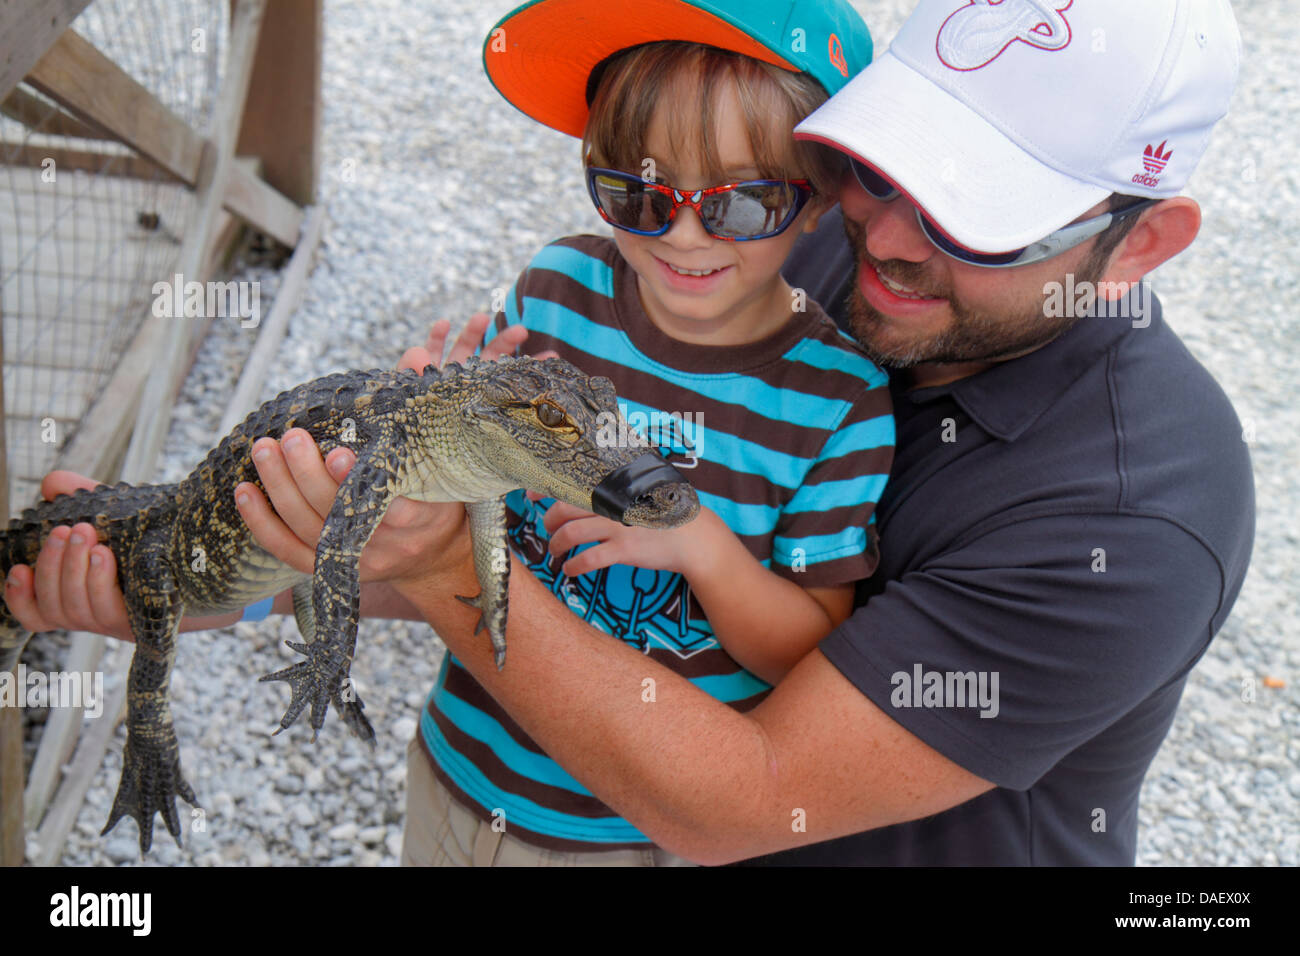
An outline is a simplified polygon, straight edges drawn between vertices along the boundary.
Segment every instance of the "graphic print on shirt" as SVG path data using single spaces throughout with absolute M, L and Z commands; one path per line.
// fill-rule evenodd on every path
M 507 496 L 507 529 L 512 547 L 534 575 L 554 594 L 585 621 L 647 654 L 652 647 L 663 647 L 684 659 L 719 645 L 699 603 L 691 593 L 689 582 L 678 572 L 615 565 L 576 577 L 569 577 L 560 570 L 567 559 L 592 545 L 586 545 L 557 558 L 549 553 L 543 519 L 554 499 L 531 502 L 519 491 Z

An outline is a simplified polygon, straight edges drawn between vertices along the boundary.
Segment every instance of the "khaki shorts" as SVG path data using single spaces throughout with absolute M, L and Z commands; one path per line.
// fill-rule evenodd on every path
M 468 809 L 438 780 L 421 745 L 418 735 L 408 744 L 407 781 L 407 808 L 401 862 L 403 866 L 693 866 L 690 862 L 656 847 L 640 850 L 615 850 L 596 852 L 562 852 L 537 847 L 495 829 Z

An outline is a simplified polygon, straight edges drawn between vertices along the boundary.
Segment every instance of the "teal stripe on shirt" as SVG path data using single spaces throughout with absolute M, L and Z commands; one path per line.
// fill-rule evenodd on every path
M 864 356 L 812 339 L 804 339 L 790 350 L 784 358 L 825 370 L 837 370 L 864 380 L 864 391 L 873 388 L 888 385 L 888 375 Z
M 613 298 L 613 267 L 604 261 L 567 246 L 553 244 L 544 248 L 529 264 L 530 269 L 540 268 L 558 272 L 582 285 L 591 291 L 608 298 Z
M 773 540 L 773 558 L 788 566 L 793 563 L 793 548 L 802 548 L 805 553 L 804 561 L 809 564 L 858 555 L 866 549 L 866 531 L 859 527 L 851 527 L 835 534 L 790 538 L 775 536 Z
M 566 342 L 575 349 L 624 367 L 665 379 L 720 403 L 740 406 L 749 409 L 764 409 L 763 417 L 801 423 L 827 429 L 835 428 L 852 406 L 848 402 L 772 386 L 757 378 L 737 373 L 726 375 L 681 372 L 652 361 L 632 345 L 626 333 L 592 321 L 576 311 L 545 299 L 525 297 L 526 326 Z
M 524 797 L 504 792 L 492 784 L 480 770 L 451 747 L 426 709 L 421 718 L 422 735 L 438 761 L 468 796 L 490 812 L 504 810 L 507 823 L 514 822 L 526 829 L 566 839 L 596 843 L 649 842 L 647 837 L 621 817 L 592 818 L 573 816 L 541 806 Z
M 859 506 L 867 502 L 874 503 L 878 501 L 889 478 L 888 474 L 870 474 L 844 480 L 827 481 L 814 485 L 803 485 L 795 494 L 783 510 L 787 514 L 805 512 L 823 512 L 846 506 Z

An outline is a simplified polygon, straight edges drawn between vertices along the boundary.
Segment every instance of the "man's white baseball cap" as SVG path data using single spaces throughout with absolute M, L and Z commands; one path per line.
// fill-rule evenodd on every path
M 824 142 L 874 166 L 916 203 L 951 239 L 975 251 L 1000 252 L 1023 247 L 1072 221 L 1114 192 L 1162 199 L 1180 193 L 1204 152 L 1213 126 L 1226 113 L 1238 73 L 1241 40 L 1228 0 L 921 0 L 886 52 L 796 128 L 796 138 Z

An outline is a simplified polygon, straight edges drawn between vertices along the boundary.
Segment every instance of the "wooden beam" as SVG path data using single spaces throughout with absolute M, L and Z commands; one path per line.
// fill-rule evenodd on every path
M 304 215 L 303 210 L 259 178 L 258 172 L 246 163 L 235 163 L 226 182 L 223 208 L 288 247 L 293 247 L 301 230 Z M 179 182 L 171 174 L 148 159 L 133 153 L 112 153 L 13 143 L 0 140 L 0 158 L 6 165 L 42 168 L 45 159 L 54 159 L 56 171 L 75 170 L 152 181 Z
M 150 160 L 133 152 L 105 152 L 15 143 L 0 141 L 0 157 L 6 165 L 42 168 L 46 159 L 54 159 L 56 172 L 78 170 L 93 173 L 152 181 L 158 179 L 169 182 L 180 182 L 174 176 Z
M 0 97 L 6 96 L 21 80 L 88 4 L 90 0 L 6 0 L 0 3 Z
M 237 164 L 231 169 L 225 188 L 224 208 L 286 246 L 294 248 L 302 228 L 304 213 L 302 209 L 245 167 Z
M 48 135 L 71 136 L 97 140 L 112 139 L 111 135 L 95 124 L 88 123 L 28 92 L 20 86 L 13 89 L 0 105 L 0 112 L 22 123 L 35 132 Z
M 24 825 L 30 831 L 35 831 L 62 776 L 62 769 L 74 752 L 83 718 L 82 705 L 52 707 L 43 729 L 39 749 L 33 761 L 24 794 Z M 99 669 L 107 639 L 104 635 L 74 631 L 70 634 L 71 648 L 63 669 L 68 673 L 90 673 Z M 105 706 L 104 700 L 98 706 Z
M 263 159 L 265 180 L 299 206 L 313 205 L 319 180 L 321 118 L 322 114 L 321 75 L 324 24 L 321 0 L 276 0 L 268 6 L 255 61 L 251 85 L 236 150 L 239 155 L 257 155 Z M 244 0 L 231 3 L 234 10 Z
M 172 177 L 197 188 L 204 149 L 216 142 L 233 144 L 236 130 L 230 130 L 230 138 L 206 140 L 77 33 L 70 31 L 53 46 L 29 76 L 27 81 L 70 111 L 73 116 L 97 124 L 154 163 Z M 292 246 L 301 228 L 302 213 L 295 203 L 255 175 L 234 166 L 223 179 L 223 206 L 286 245 Z M 97 170 L 103 165 L 94 152 L 58 151 L 47 147 L 27 146 L 15 151 L 14 163 L 39 166 L 44 158 L 64 159 L 70 168 Z M 151 164 L 135 156 L 123 159 L 118 166 L 124 175 L 152 179 Z M 248 90 L 251 79 L 246 78 L 243 89 Z M 256 0 L 260 10 L 265 0 Z M 251 50 L 242 53 L 251 59 Z
M 122 659 L 114 677 L 106 674 L 105 683 L 115 689 L 107 692 L 102 716 L 92 723 L 88 732 L 84 734 L 56 795 L 34 837 L 34 865 L 46 867 L 55 865 L 61 857 L 64 844 L 84 801 L 84 797 L 103 762 L 103 756 L 118 724 L 124 718 L 127 707 L 126 694 L 130 655 L 121 655 Z
M 204 143 L 203 138 L 111 60 L 78 34 L 69 29 L 44 55 L 27 76 L 28 83 L 66 108 L 75 116 L 99 125 L 182 181 L 193 185 L 197 181 Z

